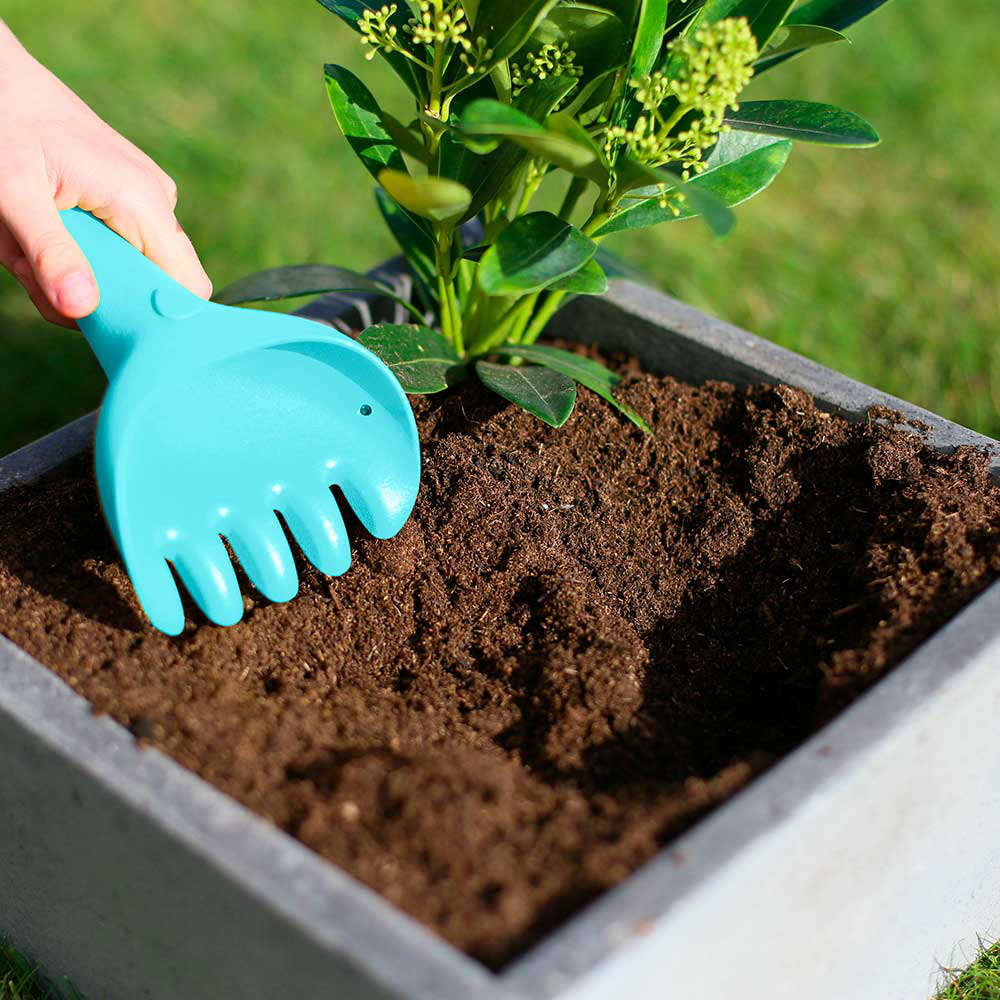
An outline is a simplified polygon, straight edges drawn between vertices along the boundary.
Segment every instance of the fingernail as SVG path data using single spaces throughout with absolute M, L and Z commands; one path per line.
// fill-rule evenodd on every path
M 61 312 L 68 316 L 81 316 L 89 314 L 96 308 L 98 301 L 98 291 L 92 278 L 84 272 L 72 272 L 61 281 L 57 291 L 57 305 Z

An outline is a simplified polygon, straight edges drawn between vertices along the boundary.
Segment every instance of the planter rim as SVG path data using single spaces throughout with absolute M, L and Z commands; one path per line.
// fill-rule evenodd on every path
M 577 913 L 499 973 L 493 973 L 432 934 L 368 888 L 155 749 L 138 747 L 129 731 L 106 718 L 95 718 L 87 702 L 44 666 L 0 636 L 0 718 L 25 729 L 220 870 L 320 946 L 350 957 L 361 975 L 391 996 L 446 1000 L 477 997 L 549 1000 L 640 948 L 650 929 L 684 907 L 693 892 L 716 882 L 765 835 L 785 827 L 828 795 L 852 770 L 893 743 L 897 729 L 925 708 L 929 696 L 953 687 L 987 661 L 1000 660 L 1000 583 L 994 583 L 837 717 L 614 888 Z M 597 314 L 629 315 L 629 332 L 610 327 L 604 346 L 636 352 L 632 330 L 644 327 L 699 341 L 713 376 L 744 384 L 755 381 L 786 381 L 813 394 L 821 406 L 858 420 L 869 407 L 882 404 L 926 425 L 929 444 L 946 451 L 968 444 L 991 452 L 991 474 L 1000 478 L 1000 443 L 880 392 L 649 289 L 627 282 L 613 282 L 608 296 L 583 307 Z M 96 414 L 89 414 L 0 460 L 0 491 L 41 476 L 88 447 Z M 343 299 L 324 298 L 309 305 L 302 314 L 327 320 L 343 312 Z M 581 308 L 575 304 L 557 319 L 557 334 L 574 337 Z M 719 374 L 716 351 L 729 357 L 732 370 Z M 378 270 L 381 277 L 398 273 L 396 261 Z

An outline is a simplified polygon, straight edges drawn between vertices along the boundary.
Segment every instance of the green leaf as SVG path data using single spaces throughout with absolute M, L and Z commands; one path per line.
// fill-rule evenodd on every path
M 793 11 L 786 20 L 786 26 L 799 25 L 819 26 L 838 31 L 842 31 L 868 16 L 884 4 L 888 0 L 810 0 Z M 771 56 L 757 64 L 755 71 L 759 74 L 793 57 L 797 52 L 788 52 Z
M 759 61 L 764 62 L 771 58 L 785 53 L 802 51 L 808 48 L 849 40 L 847 36 L 836 30 L 818 25 L 786 25 L 776 31 Z
M 734 18 L 745 17 L 757 41 L 759 48 L 763 50 L 777 29 L 781 26 L 796 0 L 740 0 L 727 15 Z
M 381 121 L 382 125 L 400 151 L 405 153 L 422 163 L 427 163 L 427 152 L 421 137 L 389 113 L 381 109 Z
M 608 176 L 607 171 L 599 162 L 603 157 L 601 151 L 581 126 L 569 116 L 552 114 L 544 126 L 516 108 L 491 99 L 481 99 L 470 103 L 463 114 L 459 127 L 464 137 L 476 144 L 485 136 L 492 143 L 506 138 L 535 156 L 606 185 Z
M 492 64 L 497 63 L 510 57 L 523 46 L 539 22 L 556 5 L 556 0 L 478 0 L 478 9 L 472 22 L 473 29 L 472 34 L 476 37 L 482 36 L 493 51 Z
M 527 155 L 525 149 L 507 140 L 494 152 L 483 158 L 481 168 L 472 182 L 467 185 L 473 193 L 472 201 L 463 219 L 474 217 L 496 195 L 524 161 Z M 516 108 L 537 123 L 543 120 L 574 85 L 575 79 L 566 76 L 548 78 L 536 82 L 524 90 L 515 101 Z
M 424 227 L 411 216 L 381 188 L 375 188 L 375 196 L 378 207 L 390 231 L 400 247 L 412 271 L 423 302 L 428 309 L 437 305 L 436 282 L 436 265 L 433 241 Z
M 576 228 L 549 212 L 534 212 L 515 218 L 503 231 L 481 259 L 477 273 L 480 286 L 489 295 L 521 294 L 540 290 L 580 268 L 596 252 L 596 244 Z
M 507 357 L 518 357 L 561 373 L 589 389 L 611 403 L 643 431 L 651 434 L 651 428 L 638 414 L 615 398 L 612 389 L 620 381 L 620 377 L 598 362 L 566 350 L 543 345 L 529 345 L 507 344 L 497 349 L 496 354 Z
M 462 135 L 468 137 L 485 137 L 491 139 L 509 138 L 515 136 L 536 136 L 545 132 L 537 120 L 517 108 L 492 99 L 479 99 L 469 103 L 465 109 L 457 126 Z
M 574 144 L 578 151 L 577 155 L 578 165 L 559 164 L 574 173 L 591 180 L 604 190 L 609 186 L 611 169 L 603 150 L 572 115 L 562 112 L 555 112 L 548 117 L 545 123 L 546 130 L 549 134 L 558 136 Z M 585 154 L 591 159 L 583 160 Z
M 804 24 L 819 25 L 841 31 L 868 16 L 884 4 L 888 0 L 807 0 L 788 17 L 787 24 Z
M 875 146 L 881 141 L 878 133 L 865 119 L 854 113 L 830 105 L 798 100 L 777 100 L 741 103 L 739 111 L 727 113 L 726 120 L 733 128 L 802 141 L 860 148 Z
M 683 33 L 689 36 L 693 35 L 701 26 L 712 24 L 729 16 L 741 0 L 707 0 L 688 23 Z
M 734 130 L 720 136 L 719 142 L 706 161 L 706 170 L 688 182 L 687 189 L 705 189 L 730 207 L 740 204 L 766 188 L 784 167 L 791 150 L 792 142 L 768 136 Z M 654 188 L 635 192 L 649 197 L 624 210 L 598 230 L 596 236 L 604 236 L 614 232 L 645 228 L 664 222 L 670 222 L 693 217 L 696 213 L 692 206 L 683 204 L 679 216 L 659 206 L 659 197 Z
M 650 72 L 656 64 L 659 56 L 666 24 L 668 0 L 641 0 L 630 60 L 629 79 L 636 79 Z
M 449 179 L 431 176 L 416 178 L 397 170 L 386 169 L 378 172 L 377 179 L 385 190 L 406 209 L 422 217 L 441 222 L 459 218 L 471 202 L 471 192 L 464 185 Z
M 484 361 L 477 361 L 475 367 L 478 375 L 483 384 L 505 398 L 521 407 L 555 428 L 562 427 L 572 412 L 576 399 L 576 387 L 574 381 L 565 375 L 542 366 L 518 366 L 502 365 Z
M 620 163 L 618 177 L 621 188 L 626 191 L 641 185 L 664 185 L 681 193 L 694 214 L 701 217 L 716 235 L 723 236 L 729 233 L 735 223 L 735 218 L 725 201 L 716 196 L 712 191 L 685 181 L 673 171 L 664 167 L 652 168 L 631 158 L 626 158 Z
M 443 391 L 465 378 L 465 366 L 448 340 L 440 333 L 425 326 L 390 324 L 378 324 L 363 331 L 357 338 L 360 343 L 374 353 L 392 370 L 405 392 L 412 394 L 427 394 Z
M 697 215 L 701 216 L 715 235 L 720 236 L 728 235 L 735 224 L 735 216 L 725 202 L 709 190 L 683 181 L 679 176 L 669 171 L 660 171 L 671 176 L 673 188 L 681 192 L 689 206 Z
M 241 278 L 215 293 L 213 301 L 226 305 L 235 305 L 253 302 L 271 301 L 327 293 L 362 294 L 385 296 L 402 305 L 420 318 L 413 306 L 401 298 L 387 285 L 350 270 L 330 265 L 298 265 L 263 270 Z
M 590 123 L 583 118 L 585 114 L 590 118 L 597 116 L 601 110 L 601 106 L 607 100 L 618 74 L 618 69 L 610 69 L 590 80 L 574 94 L 572 101 L 565 106 L 564 112 L 574 116 L 578 116 L 586 124 Z
M 342 131 L 349 144 L 369 172 L 376 177 L 384 167 L 405 173 L 406 167 L 399 148 L 388 130 L 381 110 L 375 98 L 360 80 L 346 68 L 333 64 L 324 66 L 326 86 L 333 112 Z
M 571 274 L 559 279 L 548 286 L 549 291 L 562 291 L 574 294 L 604 295 L 608 288 L 608 278 L 603 268 L 593 257 Z
M 380 55 L 393 69 L 422 106 L 426 102 L 428 95 L 426 73 L 418 66 L 398 52 L 388 52 L 380 51 Z M 363 0 L 317 0 L 321 5 L 339 17 L 355 31 L 359 31 L 358 22 L 367 10 L 377 10 L 383 5 L 377 0 L 368 3 Z M 397 41 L 405 48 L 407 36 L 402 29 L 412 14 L 405 3 L 399 3 L 395 13 L 389 17 L 388 23 L 397 28 Z

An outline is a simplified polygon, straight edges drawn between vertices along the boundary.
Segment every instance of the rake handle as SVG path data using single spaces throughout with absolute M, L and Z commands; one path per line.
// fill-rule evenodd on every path
M 76 321 L 109 378 L 118 370 L 138 338 L 172 322 L 188 318 L 207 304 L 181 285 L 129 243 L 90 213 L 78 208 L 59 212 L 63 222 L 91 265 L 100 293 L 99 306 L 90 315 Z

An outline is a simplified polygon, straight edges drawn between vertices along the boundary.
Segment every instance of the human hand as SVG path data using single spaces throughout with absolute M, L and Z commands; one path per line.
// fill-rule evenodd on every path
M 99 293 L 91 268 L 59 217 L 58 210 L 79 206 L 90 211 L 189 289 L 207 299 L 213 288 L 191 243 L 174 216 L 178 192 L 172 179 L 140 150 L 101 120 L 81 99 L 30 56 L 0 20 L 0 263 L 23 285 L 40 313 L 48 320 L 73 328 L 72 320 L 89 315 L 98 305 Z

